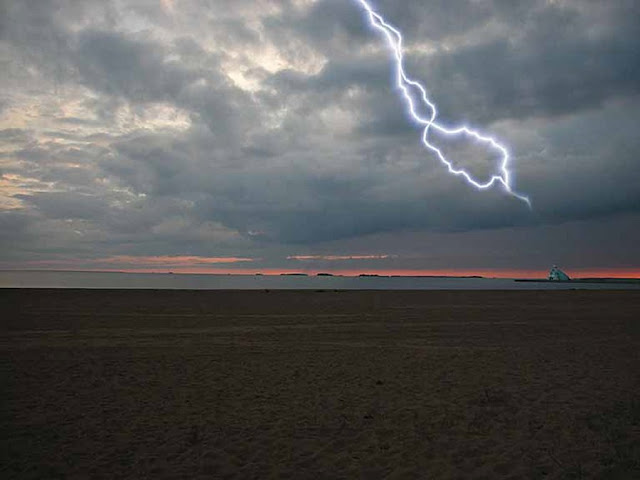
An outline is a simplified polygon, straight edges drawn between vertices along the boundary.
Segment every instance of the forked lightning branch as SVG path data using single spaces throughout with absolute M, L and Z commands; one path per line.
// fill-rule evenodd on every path
M 502 185 L 508 194 L 524 202 L 531 208 L 531 202 L 529 198 L 513 190 L 511 175 L 509 168 L 510 158 L 509 151 L 493 137 L 481 133 L 464 125 L 452 128 L 448 128 L 437 122 L 438 111 L 435 104 L 429 99 L 426 88 L 422 84 L 408 76 L 405 71 L 404 63 L 403 40 L 402 34 L 387 22 L 380 14 L 376 12 L 366 0 L 355 0 L 364 10 L 370 22 L 371 26 L 382 34 L 391 52 L 395 67 L 397 87 L 401 92 L 411 116 L 415 122 L 423 127 L 422 134 L 422 142 L 427 149 L 435 154 L 442 164 L 447 168 L 449 173 L 461 177 L 470 185 L 480 190 L 485 190 L 497 185 Z M 485 145 L 500 157 L 499 171 L 494 173 L 486 182 L 479 181 L 474 176 L 464 169 L 454 167 L 452 162 L 446 157 L 442 151 L 430 142 L 429 134 L 432 129 L 447 137 L 459 137 L 466 136 L 471 137 L 477 142 Z M 417 96 L 430 113 L 427 118 L 418 112 L 419 107 L 411 91 L 419 92 Z

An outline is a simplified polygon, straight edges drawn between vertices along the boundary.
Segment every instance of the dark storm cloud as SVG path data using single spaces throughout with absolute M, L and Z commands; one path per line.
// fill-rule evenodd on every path
M 23 143 L 29 140 L 30 137 L 28 132 L 26 130 L 18 128 L 10 128 L 6 129 L 0 130 L 0 141 L 7 143 Z
M 380 0 L 376 5 L 406 36 L 408 71 L 427 84 L 447 123 L 470 121 L 504 140 L 513 152 L 518 190 L 532 196 L 534 212 L 498 189 L 481 193 L 445 173 L 444 168 L 421 148 L 418 130 L 411 123 L 393 87 L 393 69 L 382 38 L 368 27 L 354 1 L 328 0 L 313 3 L 264 1 L 122 2 L 2 2 L 0 30 L 7 66 L 0 115 L 6 122 L 0 132 L 2 186 L 6 185 L 9 210 L 1 212 L 4 251 L 17 258 L 34 252 L 122 254 L 226 254 L 249 256 L 285 251 L 290 243 L 305 248 L 338 240 L 357 250 L 347 239 L 406 231 L 462 232 L 503 228 L 533 228 L 582 220 L 604 229 L 603 219 L 640 209 L 638 121 L 640 84 L 640 9 L 635 2 L 465 0 L 424 2 Z M 459 160 L 470 168 L 482 168 L 473 158 Z
M 190 83 L 203 77 L 196 72 L 185 70 L 179 62 L 164 62 L 164 51 L 153 43 L 130 40 L 119 35 L 106 32 L 86 31 L 79 34 L 77 49 L 73 52 L 77 56 L 75 60 L 80 74 L 86 83 L 93 88 L 112 95 L 121 95 L 135 101 L 160 101 L 177 98 L 183 89 Z
M 483 121 L 507 118 L 520 118 L 534 115 L 549 116 L 570 113 L 599 106 L 608 99 L 640 94 L 640 64 L 637 60 L 640 49 L 640 23 L 630 20 L 623 10 L 615 21 L 615 27 L 594 34 L 593 27 L 577 12 L 567 11 L 550 6 L 528 17 L 520 34 L 515 38 L 499 38 L 490 42 L 463 48 L 453 53 L 443 53 L 423 63 L 424 69 L 419 68 L 420 58 L 414 59 L 416 68 L 434 83 L 433 91 L 439 93 L 444 114 L 470 115 L 472 120 Z M 635 19 L 640 18 L 640 10 L 636 10 Z
M 307 10 L 299 10 L 292 8 L 285 9 L 282 14 L 265 18 L 262 22 L 268 33 L 274 36 L 278 41 L 286 44 L 290 42 L 292 38 L 304 38 L 311 42 L 317 48 L 319 47 L 338 55 L 345 50 L 345 41 L 349 42 L 354 41 L 367 42 L 369 32 L 362 20 L 362 15 L 353 1 L 328 0 L 314 3 Z
M 57 80 L 78 80 L 89 88 L 112 97 L 120 97 L 132 102 L 170 102 L 190 110 L 203 119 L 211 129 L 232 136 L 248 118 L 242 118 L 242 112 L 251 107 L 250 97 L 232 85 L 227 77 L 219 73 L 220 55 L 205 52 L 191 36 L 178 37 L 171 45 L 161 45 L 141 35 L 132 36 L 119 32 L 87 28 L 74 33 L 64 28 L 63 12 L 73 8 L 72 2 L 48 1 L 32 5 L 12 6 L 8 11 L 16 17 L 11 28 L 5 28 L 5 39 L 16 47 L 22 56 L 29 59 L 46 74 L 55 76 Z M 111 11 L 109 7 L 98 2 L 90 2 L 79 10 L 90 16 L 96 10 Z M 232 19 L 224 28 L 243 32 L 243 25 Z M 170 60 L 171 54 L 178 54 L 179 60 Z M 256 119 L 258 111 L 253 108 L 252 117 Z M 246 39 L 250 34 L 245 32 L 240 35 Z M 24 22 L 26 29 L 17 28 Z
M 103 217 L 108 208 L 104 198 L 73 192 L 43 192 L 26 196 L 18 195 L 15 197 L 23 199 L 32 204 L 44 215 L 50 219 L 72 218 L 79 219 L 89 219 Z
M 217 73 L 219 68 L 218 59 L 198 49 L 191 39 L 179 39 L 175 46 L 178 53 L 195 55 L 206 68 L 185 68 L 180 61 L 166 60 L 171 51 L 147 41 L 134 40 L 106 32 L 86 31 L 77 37 L 77 48 L 72 52 L 77 70 L 86 85 L 109 95 L 119 95 L 133 102 L 170 102 L 192 112 L 205 122 L 213 132 L 226 135 L 229 140 L 247 123 L 257 120 L 259 113 L 253 106 L 250 97 L 230 84 L 226 77 Z M 244 116 L 247 109 L 252 109 L 253 117 Z
M 410 0 L 406 2 L 399 2 L 391 0 L 384 0 L 374 3 L 378 11 L 383 12 L 386 19 L 397 26 L 408 37 L 423 39 L 431 41 L 436 41 L 447 37 L 461 34 L 481 25 L 500 13 L 502 9 L 496 7 L 495 2 L 464 0 L 432 0 L 426 6 L 424 1 L 416 0 Z
M 391 71 L 388 59 L 376 57 L 363 59 L 356 63 L 349 61 L 333 61 L 329 60 L 318 74 L 307 75 L 291 70 L 285 70 L 274 75 L 268 80 L 268 84 L 273 86 L 284 94 L 296 92 L 308 92 L 337 93 L 344 92 L 348 87 L 355 86 L 361 88 L 372 88 L 379 90 L 389 86 L 391 75 Z
M 103 168 L 118 178 L 128 180 L 127 186 L 157 198 L 166 196 L 190 199 L 193 203 L 193 214 L 201 220 L 216 219 L 239 232 L 262 231 L 264 240 L 307 243 L 383 231 L 427 227 L 446 230 L 482 227 L 517 222 L 523 210 L 513 199 L 505 201 L 504 196 L 496 193 L 481 194 L 464 188 L 457 180 L 447 179 L 426 192 L 421 186 L 429 181 L 430 169 L 417 165 L 404 166 L 398 172 L 398 165 L 372 154 L 366 170 L 340 168 L 335 172 L 311 172 L 306 169 L 314 152 L 309 152 L 282 165 L 263 164 L 264 159 L 256 159 L 261 166 L 251 164 L 250 159 L 244 157 L 242 165 L 252 165 L 248 169 L 231 161 L 224 167 L 197 161 L 207 153 L 193 149 L 193 142 L 167 141 L 163 139 L 138 138 L 125 142 L 118 147 L 119 157 L 106 161 Z M 448 191 L 456 191 L 458 196 L 445 204 L 437 200 Z M 466 206 L 471 202 L 476 204 L 472 212 Z M 501 209 L 501 216 L 495 216 L 495 208 Z M 185 153 L 187 143 L 192 148 Z
M 598 106 L 607 100 L 640 93 L 640 21 L 640 5 L 627 2 L 613 2 L 607 9 L 593 8 L 587 1 L 558 5 L 546 2 L 495 2 L 492 8 L 490 2 L 463 2 L 436 2 L 427 8 L 420 2 L 381 2 L 380 9 L 397 25 L 401 25 L 408 44 L 420 40 L 427 40 L 439 52 L 426 55 L 412 54 L 407 57 L 409 71 L 426 82 L 432 94 L 436 96 L 444 117 L 462 118 L 484 123 L 501 119 L 564 114 Z M 391 80 L 390 61 L 379 56 L 369 57 L 330 60 L 318 74 L 307 76 L 294 72 L 282 72 L 275 79 L 283 92 L 289 89 L 320 90 L 342 89 L 353 86 L 385 88 Z M 496 17 L 512 22 L 515 28 L 501 34 L 481 36 L 470 45 L 444 50 L 432 39 L 449 37 Z M 339 28 L 340 22 L 332 22 L 339 14 L 315 16 L 315 10 L 330 9 L 332 2 L 322 2 L 309 12 L 304 23 L 314 25 L 304 31 L 319 32 Z M 365 30 L 364 42 L 381 41 L 373 32 Z M 342 6 L 334 11 L 353 9 L 349 2 L 339 2 Z M 412 30 L 418 24 L 425 32 Z M 438 26 L 434 29 L 426 28 L 432 23 Z M 352 33 L 350 29 L 343 27 L 342 31 Z

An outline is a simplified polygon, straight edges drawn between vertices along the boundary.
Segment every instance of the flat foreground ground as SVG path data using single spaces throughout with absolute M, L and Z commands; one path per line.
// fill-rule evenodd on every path
M 640 291 L 204 291 L 0 290 L 0 371 L 2 382 L 1 478 L 527 478 L 640 478 Z

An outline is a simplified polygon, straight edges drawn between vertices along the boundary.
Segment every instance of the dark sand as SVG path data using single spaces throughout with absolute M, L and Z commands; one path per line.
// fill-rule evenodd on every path
M 640 478 L 640 291 L 421 291 L 407 292 L 233 291 L 1 290 L 2 478 L 527 478 Z

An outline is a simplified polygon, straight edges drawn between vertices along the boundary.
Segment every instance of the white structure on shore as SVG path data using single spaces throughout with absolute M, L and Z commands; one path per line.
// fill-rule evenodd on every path
M 569 281 L 570 277 L 564 272 L 559 269 L 555 264 L 550 271 L 548 279 L 551 281 Z

